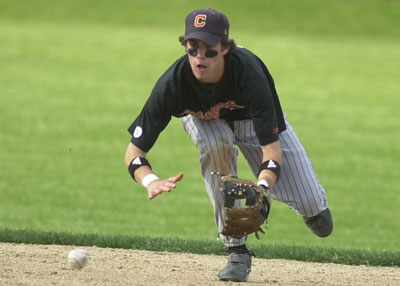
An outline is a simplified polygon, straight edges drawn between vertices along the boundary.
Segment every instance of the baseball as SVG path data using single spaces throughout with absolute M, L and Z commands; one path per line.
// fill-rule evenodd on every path
M 73 269 L 81 270 L 82 269 L 87 265 L 89 257 L 88 253 L 85 250 L 77 248 L 75 249 L 71 250 L 68 256 L 68 261 L 70 265 Z

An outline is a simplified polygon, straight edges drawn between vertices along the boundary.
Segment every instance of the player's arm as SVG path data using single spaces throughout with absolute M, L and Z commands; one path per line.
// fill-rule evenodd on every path
M 260 167 L 260 171 L 258 177 L 258 181 L 260 185 L 264 180 L 267 182 L 269 189 L 272 189 L 278 180 L 279 179 L 280 167 L 283 161 L 282 156 L 282 152 L 281 145 L 279 140 L 274 142 L 267 145 L 262 146 L 263 157 L 263 161 Z
M 149 163 L 146 158 L 147 153 L 143 151 L 132 143 L 129 143 L 125 156 L 125 163 L 128 168 L 131 175 L 135 181 L 139 183 L 147 189 L 149 199 L 153 199 L 158 195 L 164 192 L 169 192 L 176 187 L 176 183 L 180 181 L 183 177 L 183 173 L 179 173 L 177 176 L 173 177 L 163 180 L 158 178 L 153 172 Z

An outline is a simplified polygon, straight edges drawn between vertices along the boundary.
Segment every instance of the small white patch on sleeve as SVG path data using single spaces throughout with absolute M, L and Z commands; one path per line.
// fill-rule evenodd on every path
M 133 134 L 134 138 L 138 138 L 142 135 L 143 131 L 141 127 L 139 126 L 138 125 L 135 129 Z

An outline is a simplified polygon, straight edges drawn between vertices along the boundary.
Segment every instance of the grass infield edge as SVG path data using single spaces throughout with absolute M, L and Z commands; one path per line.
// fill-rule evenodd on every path
M 200 241 L 168 237 L 164 238 L 160 237 L 138 236 L 112 235 L 41 231 L 26 229 L 18 229 L 0 228 L 0 242 L 32 244 L 57 245 L 94 246 L 105 248 L 113 248 L 130 249 L 154 251 L 162 251 L 199 254 L 208 255 L 226 255 L 226 249 L 222 243 L 218 241 Z M 378 251 L 359 249 L 342 249 L 298 246 L 280 245 L 256 245 L 248 244 L 248 248 L 255 253 L 257 258 L 266 259 L 283 259 L 310 262 L 343 264 L 348 265 L 383 266 L 390 267 L 400 267 L 400 252 L 386 251 Z

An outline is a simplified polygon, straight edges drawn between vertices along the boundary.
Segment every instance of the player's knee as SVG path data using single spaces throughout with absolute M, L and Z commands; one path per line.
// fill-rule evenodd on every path
M 201 159 L 202 163 L 206 163 L 211 165 L 215 167 L 222 166 L 225 170 L 227 167 L 229 171 L 231 168 L 230 164 L 231 164 L 236 153 L 235 149 L 232 142 L 229 142 L 224 138 L 214 140 L 210 140 L 203 150 L 201 150 L 201 155 L 202 153 Z
M 326 209 L 320 213 L 312 217 L 306 218 L 304 216 L 304 220 L 306 224 L 313 232 L 315 234 L 320 237 L 326 237 L 330 235 L 332 233 L 333 229 L 333 222 L 331 213 L 328 207 L 327 209 Z

